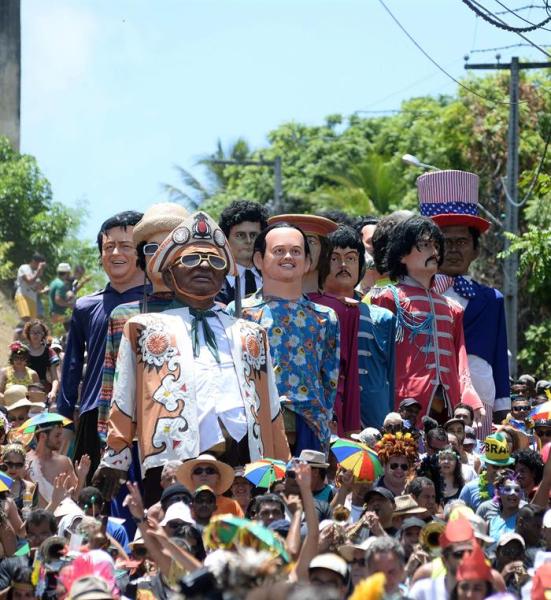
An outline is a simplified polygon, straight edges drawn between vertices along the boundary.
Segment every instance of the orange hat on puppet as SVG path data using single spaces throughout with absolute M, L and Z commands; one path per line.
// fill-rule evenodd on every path
M 475 539 L 473 526 L 471 524 L 466 518 L 460 518 L 452 521 L 448 521 L 444 530 L 440 536 L 439 543 L 442 548 L 446 548 L 453 544 L 473 541 Z
M 476 540 L 474 540 L 472 551 L 465 554 L 458 567 L 456 577 L 457 581 L 471 581 L 476 580 L 493 581 L 491 569 L 487 563 L 483 552 L 480 546 Z

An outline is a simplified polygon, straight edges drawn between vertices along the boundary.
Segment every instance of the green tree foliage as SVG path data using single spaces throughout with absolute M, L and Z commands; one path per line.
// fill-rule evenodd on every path
M 413 98 L 403 102 L 399 113 L 391 116 L 363 118 L 359 113 L 348 117 L 330 115 L 321 126 L 291 122 L 285 123 L 267 134 L 268 147 L 250 151 L 249 158 L 271 160 L 276 156 L 281 156 L 283 169 L 284 212 L 312 212 L 331 206 L 340 208 L 351 214 L 385 213 L 398 208 L 416 209 L 417 205 L 416 180 L 421 171 L 404 165 L 400 157 L 409 152 L 423 161 L 443 169 L 457 169 L 475 172 L 480 176 L 479 202 L 499 221 L 503 222 L 506 208 L 504 186 L 507 158 L 507 136 L 509 117 L 509 74 L 505 71 L 483 77 L 469 76 L 464 81 L 475 94 L 459 86 L 456 95 Z M 540 171 L 530 200 L 520 214 L 521 237 L 513 242 L 513 248 L 521 254 L 522 280 L 520 301 L 519 330 L 521 337 L 526 332 L 527 350 L 533 349 L 533 337 L 528 336 L 529 326 L 549 318 L 551 310 L 551 273 L 548 250 L 550 221 L 544 221 L 545 208 L 550 205 L 549 176 L 551 160 L 548 154 Z M 519 197 L 523 198 L 530 187 L 545 145 L 551 112 L 550 71 L 532 72 L 522 71 L 520 87 L 520 160 Z M 251 199 L 270 205 L 274 194 L 274 173 L 270 167 L 247 167 L 234 165 L 224 167 L 221 174 L 222 186 L 201 205 L 216 217 L 231 200 L 240 197 Z M 479 260 L 474 264 L 473 275 L 485 283 L 502 288 L 502 262 L 499 256 L 506 244 L 505 230 L 494 225 L 484 237 Z M 538 350 L 533 356 L 545 356 Z
M 89 270 L 97 268 L 97 259 L 92 259 L 92 245 L 78 239 L 78 230 L 86 213 L 82 206 L 74 210 L 52 200 L 52 191 L 48 181 L 41 172 L 34 157 L 19 154 L 13 150 L 7 138 L 0 136 L 0 261 L 3 265 L 0 271 L 0 281 L 14 276 L 18 265 L 28 262 L 33 252 L 40 252 L 45 256 L 48 264 L 45 280 L 54 277 L 56 265 L 62 261 L 84 264 Z

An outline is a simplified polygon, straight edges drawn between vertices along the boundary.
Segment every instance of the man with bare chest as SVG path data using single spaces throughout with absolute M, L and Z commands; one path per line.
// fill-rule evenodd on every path
M 36 430 L 37 445 L 36 449 L 28 454 L 27 467 L 29 479 L 37 484 L 39 494 L 38 501 L 38 506 L 43 508 L 50 504 L 56 478 L 61 475 L 69 478 L 64 487 L 68 489 L 77 487 L 78 483 L 77 475 L 69 458 L 59 453 L 63 439 L 63 426 L 59 422 Z

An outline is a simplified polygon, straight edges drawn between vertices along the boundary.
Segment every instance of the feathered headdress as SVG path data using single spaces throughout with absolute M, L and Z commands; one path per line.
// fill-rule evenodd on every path
M 101 550 L 93 550 L 80 555 L 69 565 L 60 572 L 59 580 L 67 591 L 70 599 L 72 585 L 79 579 L 90 576 L 99 578 L 105 581 L 108 585 L 113 598 L 120 598 L 120 594 L 115 582 L 114 571 L 114 564 L 112 558 L 105 552 Z
M 412 465 L 418 458 L 418 450 L 417 443 L 411 433 L 396 432 L 396 434 L 386 433 L 382 438 L 374 447 L 380 460 L 386 464 L 392 456 L 404 456 Z

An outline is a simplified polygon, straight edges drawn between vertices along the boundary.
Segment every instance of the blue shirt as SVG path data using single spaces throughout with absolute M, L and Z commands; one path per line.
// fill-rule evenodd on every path
M 107 534 L 108 534 L 119 543 L 126 553 L 129 553 L 130 549 L 129 544 L 129 539 L 126 531 L 123 526 L 119 524 L 108 519 L 106 530 Z
M 82 386 L 80 396 L 80 415 L 97 408 L 102 379 L 108 320 L 112 310 L 120 304 L 138 300 L 143 297 L 144 290 L 143 286 L 137 286 L 120 293 L 108 284 L 104 289 L 79 299 L 76 303 L 73 311 L 62 373 L 61 388 L 57 401 L 57 409 L 60 414 L 71 419 L 79 396 L 79 386 L 82 378 Z M 82 377 L 85 351 L 87 355 L 86 374 Z
M 477 509 L 484 500 L 480 498 L 479 478 L 477 478 L 464 485 L 459 495 L 459 499 L 464 501 L 469 507 L 476 511 Z M 494 484 L 488 483 L 489 499 L 493 498 L 494 494 Z

